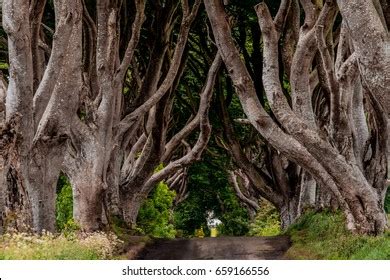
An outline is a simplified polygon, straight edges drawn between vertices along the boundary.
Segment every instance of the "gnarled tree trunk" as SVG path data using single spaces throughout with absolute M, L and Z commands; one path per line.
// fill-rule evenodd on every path
M 291 108 L 284 95 L 279 78 L 278 41 L 281 35 L 277 28 L 278 18 L 284 18 L 283 13 L 287 13 L 282 5 L 274 22 L 264 2 L 259 4 L 256 9 L 263 34 L 264 53 L 263 82 L 268 101 L 273 113 L 284 130 L 282 130 L 266 112 L 257 98 L 253 82 L 234 43 L 222 4 L 218 0 L 204 1 L 213 30 L 216 42 L 245 112 L 252 124 L 267 141 L 285 156 L 305 169 L 316 179 L 319 185 L 329 188 L 337 199 L 340 206 L 346 213 L 348 228 L 361 233 L 374 234 L 382 233 L 386 227 L 387 221 L 382 202 L 382 192 L 388 187 L 383 184 L 377 185 L 369 182 L 369 174 L 357 166 L 353 155 L 351 141 L 352 137 L 346 115 L 351 94 L 348 89 L 353 81 L 354 57 L 361 58 L 362 54 L 359 50 L 350 57 L 337 53 L 342 62 L 336 76 L 331 52 L 325 47 L 324 38 L 332 25 L 337 9 L 332 1 L 327 1 L 319 14 L 315 12 L 319 7 L 307 2 L 305 22 L 300 35 L 307 49 L 300 53 L 299 45 L 294 55 L 293 63 L 299 71 L 292 71 L 290 79 L 297 82 L 292 88 L 292 99 L 296 98 L 296 107 Z M 317 49 L 320 53 L 325 71 L 325 78 L 331 97 L 331 127 L 340 128 L 329 135 L 330 139 L 324 139 L 313 125 L 314 117 L 310 91 L 311 62 Z M 359 74 L 362 79 L 371 79 L 371 74 L 378 70 L 374 64 L 366 63 L 367 69 L 359 69 Z M 384 86 L 390 74 L 382 67 L 380 88 Z M 380 139 L 387 137 L 386 126 L 381 126 L 384 131 L 380 134 Z M 383 50 L 382 40 L 374 47 Z M 384 122 L 383 116 L 377 116 L 376 121 Z M 383 93 L 387 91 L 374 86 Z M 336 142 L 335 148 L 330 142 Z M 380 154 L 387 154 L 382 150 Z
M 26 210 L 32 214 L 32 228 L 38 232 L 44 230 L 55 231 L 55 190 L 63 158 L 65 143 L 68 137 L 69 125 L 67 121 L 75 110 L 81 85 L 80 63 L 81 59 L 81 2 L 77 0 L 71 1 L 55 1 L 56 29 L 49 61 L 37 61 L 42 57 L 37 49 L 40 43 L 40 30 L 43 9 L 45 5 L 45 1 L 31 3 L 25 1 L 11 0 L 3 2 L 3 24 L 8 36 L 10 64 L 10 77 L 6 100 L 6 122 L 18 119 L 17 144 L 10 154 L 14 155 L 8 162 L 21 193 L 25 192 L 32 208 Z M 46 69 L 42 69 L 41 65 L 46 65 Z

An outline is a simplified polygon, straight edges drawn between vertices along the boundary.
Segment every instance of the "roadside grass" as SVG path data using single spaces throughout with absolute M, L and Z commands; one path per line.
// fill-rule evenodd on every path
M 309 212 L 300 219 L 285 232 L 291 236 L 292 245 L 286 254 L 287 259 L 307 259 L 330 260 L 390 260 L 390 230 L 380 236 L 361 236 L 350 233 L 346 230 L 344 218 L 341 213 L 322 212 L 318 213 L 313 212 Z
M 89 234 L 83 233 L 74 233 L 66 235 L 54 235 L 50 233 L 45 233 L 38 235 L 25 233 L 11 232 L 0 236 L 0 260 L 87 260 L 110 259 L 115 258 L 116 252 L 122 242 L 114 234 L 99 232 Z
M 111 231 L 123 242 L 117 248 L 115 254 L 112 258 L 122 260 L 128 260 L 135 259 L 138 255 L 145 247 L 153 242 L 153 238 L 148 235 L 141 235 L 137 229 L 129 229 L 123 220 L 117 217 L 111 217 Z

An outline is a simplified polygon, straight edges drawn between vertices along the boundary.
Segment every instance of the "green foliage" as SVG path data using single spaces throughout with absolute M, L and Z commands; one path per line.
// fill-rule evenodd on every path
M 163 168 L 164 170 L 164 166 L 163 163 L 161 163 L 156 167 L 155 168 L 154 173 L 156 173 L 162 170 Z
M 386 195 L 385 200 L 384 206 L 386 213 L 390 213 L 390 188 L 388 188 L 387 191 Z
M 9 68 L 9 64 L 7 63 L 0 62 L 0 70 L 8 70 Z
M 167 184 L 160 182 L 152 192 L 149 197 L 145 202 L 140 209 L 138 217 L 137 224 L 142 233 L 150 235 L 154 237 L 161 238 L 175 238 L 176 231 L 172 222 L 172 211 L 173 201 L 176 195 L 175 192 L 170 190 Z
M 177 207 L 174 212 L 174 220 L 176 229 L 180 234 L 180 236 L 192 236 L 196 230 L 202 227 L 205 229 L 207 228 L 205 210 L 203 202 L 200 196 L 191 192 L 188 198 Z M 197 209 L 196 204 L 200 207 Z M 206 235 L 208 231 L 206 230 Z
M 58 230 L 63 231 L 67 231 L 67 232 L 78 229 L 77 225 L 73 222 L 73 202 L 72 187 L 67 177 L 62 174 L 59 179 L 57 186 L 56 212 L 56 225 Z
M 222 210 L 218 217 L 221 220 L 222 224 L 218 226 L 218 232 L 222 235 L 228 235 L 235 236 L 244 235 L 249 231 L 248 222 L 248 215 L 247 211 L 240 203 L 233 189 L 230 185 L 226 185 L 222 190 L 220 194 L 220 200 L 223 206 L 223 212 Z
M 125 221 L 119 216 L 111 216 L 110 219 L 110 228 L 113 232 L 115 234 L 121 239 L 123 240 L 128 239 L 128 235 L 131 234 L 131 230 L 128 227 Z
M 70 218 L 63 226 L 63 228 L 61 230 L 62 234 L 64 234 L 64 236 L 69 237 L 75 234 L 76 234 L 77 231 L 80 230 L 80 226 L 72 219 L 74 218 Z
M 262 199 L 260 203 L 261 207 L 256 216 L 255 220 L 250 224 L 249 228 L 249 236 L 275 236 L 280 234 L 281 232 L 280 217 L 278 212 L 276 208 L 269 202 L 263 199 Z
M 248 215 L 246 209 L 241 206 L 234 192 L 233 188 L 229 185 L 228 178 L 226 171 L 229 167 L 227 166 L 228 160 L 220 155 L 224 154 L 211 143 L 210 147 L 204 157 L 203 161 L 193 164 L 189 171 L 189 180 L 188 184 L 189 194 L 188 198 L 175 209 L 175 227 L 185 236 L 192 236 L 196 229 L 203 227 L 206 236 L 210 235 L 207 225 L 207 213 L 213 211 L 216 217 L 222 221 L 223 225 L 220 225 L 219 230 L 220 234 L 225 235 L 245 235 L 248 231 Z
M 383 259 L 390 259 L 390 231 L 381 236 L 376 237 L 355 235 L 346 230 L 344 217 L 341 213 L 321 212 L 322 213 L 309 212 L 302 217 L 298 222 L 290 227 L 287 232 L 291 237 L 293 244 L 289 250 L 287 256 L 294 259 Z
M 283 76 L 282 85 L 284 90 L 290 95 L 291 93 L 291 86 L 289 81 L 286 75 Z

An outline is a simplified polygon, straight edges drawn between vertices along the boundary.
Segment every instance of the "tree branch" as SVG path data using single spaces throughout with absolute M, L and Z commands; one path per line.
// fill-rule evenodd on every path
M 183 17 L 178 38 L 173 56 L 170 67 L 166 76 L 164 80 L 159 88 L 156 93 L 134 111 L 128 115 L 118 124 L 117 129 L 117 133 L 116 137 L 120 138 L 126 131 L 132 127 L 138 118 L 148 112 L 163 96 L 167 94 L 169 90 L 172 86 L 174 82 L 180 66 L 180 62 L 186 45 L 190 28 L 192 23 L 197 15 L 198 9 L 201 3 L 201 0 L 196 0 L 196 1 L 192 8 L 191 13 L 187 17 Z
M 292 1 L 293 0 L 282 0 L 277 13 L 274 20 L 275 27 L 279 35 L 282 33 L 290 8 Z
M 218 52 L 213 63 L 210 68 L 207 79 L 205 87 L 201 97 L 199 108 L 200 120 L 200 133 L 197 141 L 193 148 L 186 155 L 181 158 L 170 163 L 164 168 L 160 171 L 156 173 L 147 181 L 143 187 L 143 193 L 148 193 L 152 187 L 153 188 L 156 183 L 163 180 L 172 174 L 179 169 L 184 167 L 200 159 L 203 151 L 206 147 L 211 133 L 211 128 L 208 115 L 210 105 L 214 86 L 217 74 L 222 63 L 221 55 Z
M 238 183 L 237 176 L 233 171 L 229 171 L 230 178 L 236 193 L 236 194 L 240 200 L 251 207 L 255 210 L 258 211 L 260 208 L 259 204 L 257 202 L 250 199 L 243 194 Z
M 145 18 L 145 12 L 144 14 L 145 6 L 145 0 L 135 0 L 136 12 L 135 20 L 134 20 L 132 28 L 132 35 L 127 47 L 125 54 L 119 67 L 116 72 L 115 79 L 114 77 L 116 83 L 121 83 L 125 76 L 127 70 L 130 65 L 133 58 L 134 53 L 140 37 L 141 28 Z
M 66 14 L 59 15 L 58 26 L 56 27 L 56 31 L 53 37 L 53 45 L 50 58 L 41 82 L 33 99 L 34 116 L 35 122 L 35 127 L 37 127 L 49 101 L 60 76 L 62 69 L 67 58 L 67 52 L 73 28 L 73 18 L 75 16 L 70 12 Z

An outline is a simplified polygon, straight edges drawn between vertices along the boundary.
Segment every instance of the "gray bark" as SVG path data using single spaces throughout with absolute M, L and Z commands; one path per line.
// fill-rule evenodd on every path
M 119 24 L 118 7 L 111 5 L 108 1 L 102 0 L 97 2 L 97 16 L 98 24 L 96 28 L 93 22 L 85 11 L 85 15 L 89 20 L 89 35 L 95 36 L 92 40 L 96 40 L 96 49 L 92 51 L 96 56 L 96 69 L 89 69 L 89 73 L 84 73 L 84 80 L 95 81 L 95 85 L 86 84 L 81 95 L 91 112 L 89 118 L 83 122 L 75 113 L 72 119 L 71 142 L 68 148 L 63 168 L 70 179 L 73 189 L 74 201 L 74 219 L 84 231 L 93 231 L 103 228 L 103 214 L 109 215 L 103 209 L 104 197 L 108 187 L 108 182 L 115 183 L 115 175 L 108 176 L 109 165 L 113 155 L 113 147 L 118 144 L 114 139 L 113 127 L 117 122 L 121 112 L 122 94 L 123 80 L 126 72 L 131 62 L 140 37 L 140 32 L 144 19 L 144 11 L 145 1 L 139 0 L 135 1 L 136 7 L 135 19 L 132 25 L 132 35 L 127 45 L 123 58 L 119 60 L 119 39 L 118 34 Z M 97 90 L 96 96 L 87 93 L 93 91 Z M 110 194 L 115 195 L 115 189 L 110 189 Z M 79 63 L 83 62 L 80 57 Z M 76 108 L 81 104 L 77 103 Z M 111 171 L 115 172 L 115 168 Z
M 206 8 L 214 33 L 217 45 L 234 84 L 244 110 L 252 124 L 268 142 L 288 158 L 301 166 L 315 178 L 319 184 L 330 189 L 338 201 L 339 206 L 345 211 L 349 228 L 362 233 L 382 233 L 386 226 L 386 216 L 380 205 L 378 193 L 371 186 L 362 172 L 351 159 L 346 160 L 344 151 L 339 151 L 323 140 L 313 128 L 312 118 L 307 115 L 298 115 L 293 112 L 284 98 L 279 79 L 278 46 L 277 44 L 279 37 L 269 12 L 264 3 L 260 4 L 256 7 L 263 35 L 264 53 L 263 81 L 268 100 L 274 114 L 287 133 L 283 132 L 266 113 L 257 99 L 252 81 L 233 42 L 223 8 L 218 1 L 205 1 Z M 308 18 L 309 22 L 306 27 L 312 26 L 312 30 L 305 35 L 312 33 L 318 26 L 328 26 L 333 19 L 335 9 L 333 4 L 327 2 L 318 17 Z M 309 89 L 310 80 L 306 78 L 298 82 L 302 88 Z M 325 50 L 322 56 L 325 69 L 329 66 L 327 58 L 328 54 Z M 328 71 L 328 84 L 332 84 L 331 76 Z M 318 46 L 321 51 L 321 41 L 317 40 Z M 308 78 L 310 73 L 300 73 Z M 368 72 L 362 71 L 363 78 Z M 341 80 L 340 87 L 344 86 Z
M 66 38 L 67 34 L 71 34 L 69 44 L 62 45 L 55 40 L 53 53 L 48 65 L 45 70 L 37 61 L 41 58 L 40 51 L 36 51 L 39 43 L 39 29 L 41 22 L 44 1 L 34 2 L 32 8 L 26 1 L 3 1 L 3 24 L 9 37 L 10 77 L 6 101 L 6 118 L 8 122 L 18 116 L 22 116 L 18 129 L 19 142 L 10 153 L 14 155 L 9 162 L 11 171 L 15 172 L 16 184 L 21 193 L 25 192 L 25 200 L 31 203 L 26 211 L 31 212 L 33 229 L 38 232 L 44 230 L 55 231 L 55 190 L 62 162 L 65 143 L 69 129 L 69 122 L 66 122 L 75 111 L 81 79 L 79 68 L 81 57 L 81 23 L 81 2 L 76 0 L 64 2 L 60 1 L 55 2 L 57 20 L 56 29 L 56 36 Z M 37 96 L 44 96 L 43 102 L 33 102 Z M 67 63 L 58 63 L 59 56 L 63 58 Z M 55 65 L 57 75 L 51 75 Z M 34 88 L 40 89 L 34 97 Z M 63 80 L 58 79 L 60 75 Z
M 378 12 L 375 7 L 374 2 L 370 1 L 355 1 L 352 3 L 347 3 L 344 1 L 337 1 L 341 13 L 348 26 L 354 49 L 358 58 L 359 72 L 361 73 L 363 82 L 381 105 L 383 110 L 389 114 L 390 102 L 390 37 L 387 29 L 384 25 Z

